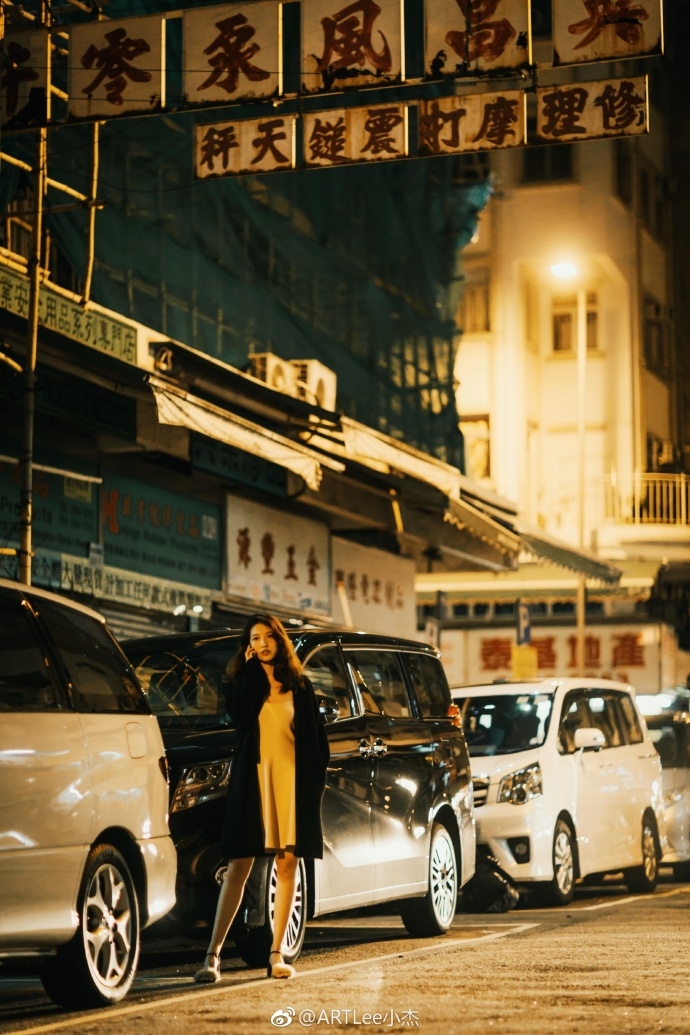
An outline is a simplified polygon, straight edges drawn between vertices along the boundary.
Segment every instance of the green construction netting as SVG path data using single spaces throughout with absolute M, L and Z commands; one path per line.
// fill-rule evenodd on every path
M 458 158 L 452 156 L 256 176 L 195 181 L 193 173 L 193 128 L 196 122 L 226 118 L 228 109 L 110 120 L 101 127 L 99 197 L 105 204 L 97 216 L 93 300 L 232 365 L 246 369 L 250 352 L 273 352 L 287 359 L 317 359 L 337 373 L 340 411 L 463 468 L 462 443 L 454 401 L 453 368 L 458 329 L 454 319 L 462 287 L 460 252 L 475 230 L 477 215 L 490 195 L 487 182 L 461 183 Z M 91 158 L 91 127 L 83 124 L 52 128 L 49 133 L 49 176 L 88 193 Z M 78 277 L 85 271 L 86 212 L 79 209 L 47 214 L 51 234 Z M 113 0 L 106 9 L 109 17 L 191 6 L 171 0 Z M 1 149 L 33 161 L 33 132 L 4 135 Z M 169 67 L 179 67 L 179 22 L 170 21 L 167 44 Z M 6 165 L 0 174 L 0 195 L 6 202 L 23 180 Z M 75 8 L 54 6 L 55 17 L 75 20 Z M 47 205 L 62 205 L 66 198 L 51 189 Z M 256 106 L 241 109 L 243 115 L 257 115 Z

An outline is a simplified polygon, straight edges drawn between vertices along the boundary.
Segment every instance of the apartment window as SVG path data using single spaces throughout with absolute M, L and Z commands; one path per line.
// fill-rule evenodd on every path
M 573 179 L 573 146 L 565 143 L 556 145 L 528 146 L 523 151 L 523 160 L 522 179 L 523 183 L 533 183 Z
M 490 438 L 489 415 L 484 415 L 475 417 L 467 417 L 460 420 L 459 425 L 464 441 L 465 462 L 466 474 L 475 480 L 486 479 L 490 477 Z
M 577 295 L 561 295 L 552 297 L 552 342 L 553 352 L 561 354 L 575 353 L 577 349 Z M 586 326 L 587 351 L 595 351 L 598 345 L 597 295 L 593 292 L 588 292 L 586 299 L 587 313 Z
M 667 376 L 669 370 L 668 323 L 664 308 L 653 296 L 646 296 L 644 302 L 644 318 L 643 341 L 645 361 L 648 368 L 661 377 Z
M 465 282 L 462 299 L 460 305 L 459 320 L 461 329 L 465 333 L 475 333 L 488 332 L 490 328 L 490 296 L 489 269 L 486 267 L 468 268 L 465 273 Z
M 616 142 L 615 161 L 615 191 L 620 200 L 628 206 L 632 206 L 634 186 L 633 173 L 633 153 L 629 141 L 621 140 Z

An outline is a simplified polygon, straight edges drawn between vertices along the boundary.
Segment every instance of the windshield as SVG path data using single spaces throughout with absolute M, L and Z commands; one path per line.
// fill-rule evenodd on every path
M 228 721 L 224 683 L 225 672 L 228 662 L 235 652 L 240 639 L 224 637 L 220 640 L 197 644 L 186 650 L 148 650 L 125 645 L 125 649 L 146 693 L 153 711 L 163 728 L 179 727 L 192 728 L 212 726 Z
M 461 709 L 463 727 L 471 756 L 478 757 L 519 752 L 543 745 L 547 733 L 553 704 L 553 694 L 540 693 L 523 693 L 512 695 L 503 694 L 492 696 L 469 697 L 457 701 Z

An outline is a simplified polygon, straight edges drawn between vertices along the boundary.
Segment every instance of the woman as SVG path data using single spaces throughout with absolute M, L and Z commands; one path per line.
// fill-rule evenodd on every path
M 267 969 L 268 977 L 287 978 L 294 976 L 294 968 L 282 960 L 282 943 L 292 908 L 299 857 L 322 858 L 321 802 L 330 752 L 324 724 L 310 681 L 304 676 L 293 647 L 280 621 L 269 614 L 254 614 L 245 624 L 238 651 L 229 665 L 228 713 L 238 727 L 239 737 L 231 768 L 225 821 L 221 841 L 222 854 L 230 860 L 221 889 L 209 949 L 201 969 L 193 977 L 197 983 L 214 983 L 220 980 L 220 951 L 240 904 L 253 861 L 256 855 L 275 855 L 277 878 L 274 912 L 274 931 Z

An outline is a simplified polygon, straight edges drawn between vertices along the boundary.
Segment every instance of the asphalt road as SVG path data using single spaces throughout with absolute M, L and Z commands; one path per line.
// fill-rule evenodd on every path
M 135 986 L 121 1006 L 89 1013 L 66 1013 L 52 1005 L 29 970 L 0 968 L 0 1032 L 118 1035 L 124 1031 L 144 1035 L 257 1035 L 288 1026 L 296 1034 L 310 1028 L 324 1033 L 347 1029 L 365 1034 L 418 1030 L 429 1035 L 486 1035 L 487 1031 L 510 1035 L 578 1033 L 597 1035 L 618 1033 L 686 1035 L 690 1034 L 690 885 L 673 884 L 668 876 L 652 896 L 631 897 L 620 884 L 578 889 L 574 903 L 565 909 L 519 909 L 503 915 L 457 915 L 450 933 L 441 939 L 411 939 L 395 914 L 367 912 L 311 922 L 295 981 L 268 981 L 262 972 L 248 969 L 230 948 L 223 955 L 223 982 L 200 989 L 190 980 L 203 955 L 204 944 L 186 940 L 146 941 Z

